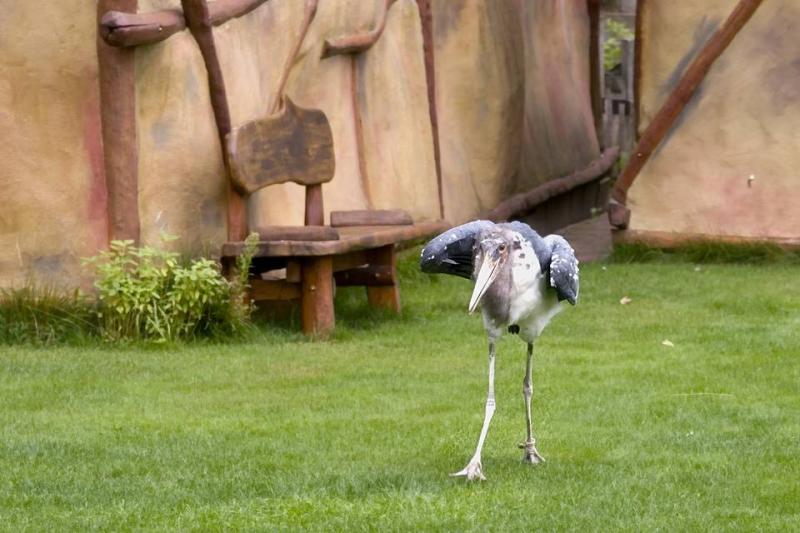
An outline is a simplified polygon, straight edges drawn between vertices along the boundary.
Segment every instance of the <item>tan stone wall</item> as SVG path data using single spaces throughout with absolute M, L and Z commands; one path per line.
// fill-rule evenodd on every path
M 799 3 L 793 0 L 765 1 L 715 64 L 677 122 L 630 189 L 628 204 L 632 211 L 631 229 L 753 238 L 800 239 L 800 74 Z M 664 100 L 695 52 L 735 6 L 736 0 L 688 1 L 664 2 L 648 0 L 645 5 L 642 29 L 641 128 L 645 127 Z M 757 178 L 748 186 L 749 175 Z
M 589 24 L 586 2 L 574 0 L 532 2 L 521 0 L 433 0 L 436 50 L 437 102 L 439 113 L 446 218 L 452 222 L 461 222 L 495 206 L 511 194 L 529 189 L 547 180 L 564 175 L 587 164 L 600 153 L 594 129 L 589 90 Z
M 19 285 L 32 276 L 42 283 L 74 284 L 79 278 L 80 258 L 93 254 L 106 240 L 106 205 L 99 118 L 94 4 L 81 0 L 64 0 L 57 2 L 4 1 L 0 18 L 0 178 L 0 286 Z M 66 19 L 70 24 L 53 24 Z
M 583 166 L 597 154 L 588 93 L 588 19 L 584 0 L 552 0 L 536 3 L 519 0 L 433 0 L 435 44 L 445 215 L 454 224 L 471 218 L 513 193 Z M 79 260 L 106 244 L 106 203 L 99 128 L 94 3 L 69 0 L 51 3 L 5 2 L 12 15 L 0 19 L 0 131 L 8 132 L 0 146 L 0 287 L 25 278 L 29 273 L 74 285 L 80 278 Z M 373 48 L 360 56 L 319 59 L 323 40 L 372 29 L 385 0 L 323 0 L 288 80 L 287 93 L 298 105 L 323 109 L 332 124 L 337 174 L 324 188 L 326 213 L 336 209 L 404 208 L 419 220 L 440 217 L 420 18 L 416 0 L 398 0 L 390 10 L 384 34 Z M 136 113 L 138 141 L 139 212 L 143 242 L 158 243 L 162 232 L 179 236 L 177 248 L 213 252 L 226 236 L 226 182 L 202 58 L 190 34 L 184 31 L 161 43 L 136 48 Z M 301 24 L 303 4 L 300 0 L 271 0 L 247 15 L 214 29 L 234 126 L 264 115 L 274 94 L 280 72 Z M 304 191 L 291 183 L 261 190 L 249 199 L 250 223 L 302 224 Z M 179 7 L 179 0 L 139 0 L 139 12 Z M 60 25 L 34 23 L 34 19 L 71 21 Z M 357 116 L 361 116 L 362 150 L 358 150 Z

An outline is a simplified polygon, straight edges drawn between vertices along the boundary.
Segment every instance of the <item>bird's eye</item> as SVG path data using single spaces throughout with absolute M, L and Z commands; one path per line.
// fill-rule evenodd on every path
M 501 243 L 498 248 L 501 252 L 506 250 L 506 245 L 505 243 Z

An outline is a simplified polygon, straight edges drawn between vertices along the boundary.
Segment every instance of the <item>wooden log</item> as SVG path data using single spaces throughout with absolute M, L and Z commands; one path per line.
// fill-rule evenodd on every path
M 611 196 L 616 203 L 624 207 L 626 203 L 628 190 L 656 148 L 670 129 L 716 60 L 725 50 L 739 31 L 762 3 L 762 0 L 740 0 L 725 22 L 703 46 L 641 136 L 628 163 L 616 183 Z M 626 228 L 629 215 L 617 206 L 613 211 L 609 209 L 609 219 L 612 225 L 621 229 Z
M 303 332 L 308 335 L 324 338 L 328 336 L 335 326 L 333 295 L 333 282 L 332 259 L 329 255 L 320 257 L 308 258 L 303 261 L 302 269 L 301 319 Z
M 209 19 L 213 26 L 218 26 L 232 19 L 238 18 L 247 14 L 254 10 L 269 0 L 216 0 L 208 5 Z
M 355 54 L 365 51 L 375 44 L 384 31 L 390 7 L 397 0 L 384 0 L 384 6 L 374 29 L 367 32 L 351 35 L 334 39 L 327 39 L 324 43 L 322 51 L 322 59 L 338 55 Z
M 338 272 L 334 274 L 337 286 L 370 286 L 374 287 L 393 286 L 395 282 L 393 275 L 393 270 L 390 266 L 384 265 L 371 265 Z
M 333 271 L 336 272 L 353 269 L 362 266 L 368 265 L 370 261 L 369 250 L 358 250 L 355 251 L 339 254 L 333 256 Z
M 107 44 L 118 47 L 127 47 L 152 44 L 162 41 L 174 34 L 187 28 L 187 24 L 184 14 L 181 10 L 168 9 L 147 13 L 129 13 L 106 7 L 101 11 L 98 33 Z M 217 0 L 208 6 L 209 21 L 212 26 L 218 26 L 230 20 L 247 14 L 268 0 Z
M 309 225 L 315 225 L 324 226 L 324 207 L 322 191 L 322 185 L 318 183 L 306 187 L 304 224 Z
M 263 226 L 256 229 L 261 241 L 279 241 L 283 240 L 298 241 L 325 241 L 338 240 L 340 237 L 338 232 L 334 229 L 330 227 L 317 225 L 311 226 Z
M 604 147 L 607 140 L 603 138 L 603 106 L 601 76 L 602 63 L 600 59 L 600 0 L 587 0 L 587 6 L 589 17 L 590 36 L 589 39 L 589 73 L 591 102 L 596 134 L 598 138 L 599 146 Z
M 432 131 L 439 208 L 439 216 L 444 220 L 444 197 L 442 179 L 440 138 L 439 134 L 438 115 L 436 101 L 435 60 L 435 49 L 433 35 L 433 20 L 431 0 L 416 0 L 421 23 L 423 42 L 423 49 L 426 77 L 428 105 Z
M 301 298 L 301 288 L 300 284 L 281 280 L 264 280 L 256 278 L 250 280 L 250 299 L 254 301 L 281 300 L 292 300 Z
M 112 48 L 98 35 L 97 44 L 101 117 L 105 175 L 107 191 L 109 240 L 132 240 L 138 244 L 140 236 L 140 226 L 138 202 L 138 148 L 136 124 L 135 63 L 134 51 Z M 98 20 L 109 9 L 136 12 L 138 0 L 100 0 L 97 5 Z
M 619 151 L 618 147 L 611 147 L 602 152 L 599 158 L 595 159 L 586 167 L 567 176 L 548 181 L 527 192 L 516 194 L 501 203 L 484 216 L 495 222 L 508 220 L 515 215 L 527 213 L 538 205 L 543 203 L 553 197 L 567 192 L 575 188 L 590 182 L 604 175 L 612 166 L 618 157 Z
M 332 227 L 367 226 L 402 225 L 409 225 L 413 224 L 413 220 L 409 214 L 405 211 L 400 209 L 392 210 L 364 210 L 334 211 L 330 213 L 330 223 Z
M 102 14 L 99 25 L 99 32 L 104 41 L 111 46 L 120 47 L 129 47 L 161 41 L 178 32 L 187 28 L 182 11 L 171 9 L 139 14 L 111 10 Z
M 396 254 L 395 247 L 393 244 L 376 249 L 371 252 L 371 265 L 374 267 L 389 267 L 389 275 L 393 283 L 385 286 L 372 286 L 368 285 L 366 289 L 369 305 L 372 307 L 399 313 L 401 309 L 399 290 L 399 284 L 397 283 L 396 262 Z
M 205 0 L 181 0 L 185 18 L 188 26 L 200 49 L 207 72 L 210 96 L 220 141 L 220 148 L 229 176 L 230 170 L 224 153 L 225 139 L 231 130 L 231 122 L 224 81 L 215 45 L 208 6 Z M 244 199 L 234 188 L 232 182 L 228 179 L 228 240 L 233 241 L 240 241 L 244 239 L 247 230 L 246 215 L 246 207 Z

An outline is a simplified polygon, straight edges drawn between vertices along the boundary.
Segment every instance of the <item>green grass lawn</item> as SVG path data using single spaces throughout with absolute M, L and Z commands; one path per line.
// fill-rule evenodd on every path
M 533 467 L 520 463 L 525 418 L 521 387 L 526 347 L 518 339 L 506 336 L 497 349 L 497 408 L 482 459 L 488 481 L 470 483 L 447 475 L 462 468 L 472 454 L 483 417 L 486 388 L 486 348 L 479 317 L 465 313 L 471 289 L 467 280 L 425 277 L 414 272 L 413 257 L 403 264 L 403 317 L 367 316 L 361 291 L 341 291 L 337 303 L 338 330 L 331 342 L 307 342 L 286 327 L 266 329 L 246 342 L 165 347 L 0 348 L 0 528 L 8 530 L 237 530 L 647 530 L 799 530 L 800 516 L 800 268 L 674 264 L 599 264 L 583 266 L 581 302 L 554 319 L 535 348 L 533 415 L 538 447 L 548 463 Z

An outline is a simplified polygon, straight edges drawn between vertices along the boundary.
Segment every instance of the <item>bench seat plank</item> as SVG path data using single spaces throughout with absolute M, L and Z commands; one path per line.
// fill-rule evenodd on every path
M 263 241 L 259 242 L 254 257 L 305 257 L 337 255 L 359 250 L 371 249 L 395 243 L 417 239 L 441 232 L 447 229 L 449 225 L 446 221 L 439 220 L 435 221 L 418 222 L 412 225 L 394 226 L 370 226 L 340 227 L 335 229 L 339 234 L 339 240 L 315 241 L 281 240 Z M 222 250 L 222 258 L 238 257 L 244 247 L 244 242 L 230 242 L 223 245 Z

